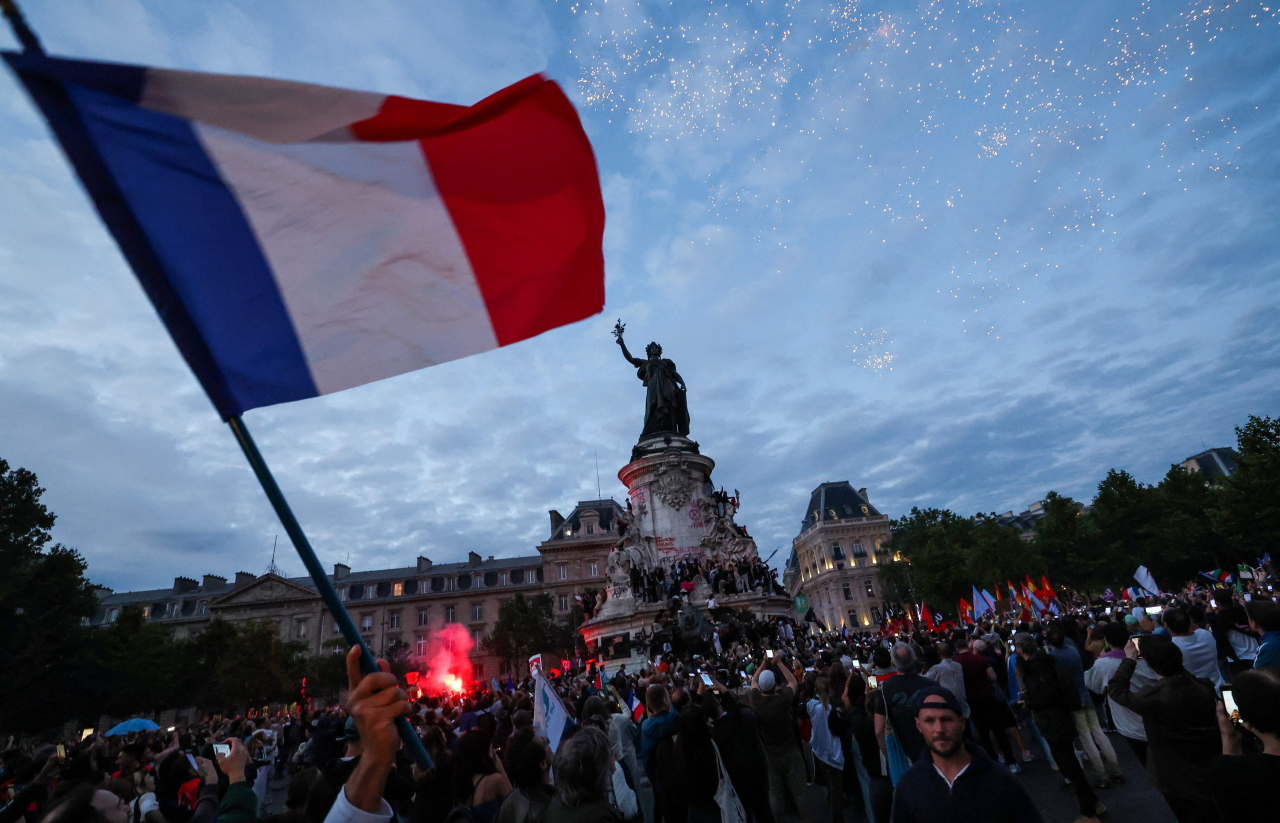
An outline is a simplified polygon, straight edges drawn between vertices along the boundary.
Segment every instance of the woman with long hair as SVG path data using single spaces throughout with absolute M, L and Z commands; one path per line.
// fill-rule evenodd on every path
M 828 807 L 831 823 L 841 823 L 843 818 L 844 796 L 844 756 L 841 738 L 831 733 L 828 721 L 832 708 L 829 678 L 825 677 L 816 677 L 812 696 L 805 705 L 811 721 L 810 745 L 816 765 L 826 779 Z
M 477 731 L 469 731 L 461 735 L 452 768 L 453 779 L 452 783 L 454 799 L 457 805 L 471 808 L 476 816 L 484 823 L 493 823 L 502 802 L 512 790 L 501 761 L 493 751 L 490 738 Z

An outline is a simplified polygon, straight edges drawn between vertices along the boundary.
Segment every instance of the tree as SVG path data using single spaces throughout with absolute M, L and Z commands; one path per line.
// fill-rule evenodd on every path
M 960 573 L 967 565 L 967 550 L 971 543 L 972 522 L 950 511 L 930 508 L 922 510 L 914 507 L 906 517 L 891 522 L 891 535 L 886 544 L 894 554 L 899 554 L 910 566 L 909 570 L 898 563 L 886 563 L 880 570 L 881 579 L 887 582 L 892 594 L 898 599 L 908 598 L 906 583 L 908 570 L 918 599 L 935 604 L 935 610 L 940 603 L 949 612 L 954 609 L 960 597 L 967 597 L 969 584 Z
M 1045 570 L 1037 545 L 1022 540 L 1020 531 L 1016 528 L 1000 525 L 994 513 L 981 517 L 971 533 L 972 544 L 968 551 L 967 570 L 967 579 L 977 582 L 980 587 L 989 583 L 995 586 L 993 593 L 1006 596 L 997 590 L 1008 581 L 1021 580 L 1026 575 L 1038 576 Z
M 86 564 L 77 551 L 49 543 L 56 516 L 39 501 L 44 492 L 34 473 L 22 468 L 12 468 L 0 458 L 0 696 L 0 730 L 7 732 L 33 731 L 66 721 L 72 706 L 83 706 L 82 685 L 93 673 L 92 663 L 84 653 L 87 631 L 80 623 L 93 616 L 98 605 L 93 586 L 84 578 Z
M 1044 500 L 1045 516 L 1034 524 L 1035 543 L 1049 575 L 1060 583 L 1074 589 L 1088 591 L 1103 588 L 1113 582 L 1110 561 L 1100 553 L 1083 526 L 1080 511 L 1082 507 L 1071 498 L 1050 490 Z
M 1145 563 L 1158 581 L 1171 581 L 1171 586 L 1196 577 L 1198 572 L 1221 567 L 1233 567 L 1236 561 L 1236 552 L 1215 528 L 1212 510 L 1222 495 L 1222 490 L 1208 482 L 1203 474 L 1189 472 L 1175 463 L 1155 488 L 1160 515 L 1151 525 L 1150 535 L 1153 544 L 1145 554 Z
M 1236 468 L 1230 476 L 1221 481 L 1221 489 L 1211 516 L 1217 531 L 1234 549 L 1242 561 L 1251 563 L 1264 554 L 1280 551 L 1280 418 L 1250 416 L 1244 427 L 1237 427 L 1237 451 Z
M 548 651 L 563 652 L 572 649 L 574 634 L 570 628 L 559 623 L 554 618 L 552 595 L 545 593 L 528 598 L 519 593 L 501 605 L 493 631 L 481 644 L 484 649 L 508 662 L 517 677 L 531 653 Z

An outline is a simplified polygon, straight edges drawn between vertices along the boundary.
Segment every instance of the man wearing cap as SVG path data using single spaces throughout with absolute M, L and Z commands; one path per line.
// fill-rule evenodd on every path
M 809 820 L 805 798 L 806 770 L 796 735 L 792 712 L 797 682 L 789 666 L 780 661 L 763 659 L 757 667 L 752 679 L 749 697 L 750 707 L 759 717 L 759 733 L 765 749 L 768 765 L 769 802 L 776 823 L 783 823 L 787 818 L 785 796 L 789 793 L 801 820 L 805 823 Z M 781 673 L 786 682 L 782 687 L 778 687 L 774 668 Z
M 1005 766 L 993 761 L 980 747 L 964 744 L 965 722 L 959 701 L 950 691 L 940 686 L 933 685 L 917 692 L 912 701 L 916 726 L 925 741 L 927 754 L 904 773 L 896 788 L 891 818 L 894 823 L 939 823 L 962 820 L 995 821 L 1017 820 L 1021 823 L 1034 823 L 1043 819 L 1026 790 Z

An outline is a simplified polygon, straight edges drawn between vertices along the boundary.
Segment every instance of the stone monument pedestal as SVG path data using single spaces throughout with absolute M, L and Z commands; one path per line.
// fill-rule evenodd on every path
M 631 670 L 648 661 L 648 639 L 654 634 L 656 617 L 671 601 L 647 604 L 631 589 L 631 568 L 647 573 L 659 565 L 668 571 L 677 560 L 698 558 L 703 562 L 735 563 L 742 559 L 753 562 L 758 556 L 754 540 L 733 520 L 737 510 L 737 497 L 716 490 L 710 481 L 715 462 L 700 452 L 698 443 L 676 433 L 662 433 L 644 438 L 633 449 L 632 460 L 617 473 L 628 490 L 628 514 L 623 520 L 624 531 L 607 563 L 608 597 L 593 619 L 584 623 L 578 630 L 611 672 L 624 663 Z M 767 587 L 750 592 L 716 596 L 718 605 L 739 612 L 746 609 L 759 618 L 788 613 L 792 606 L 789 597 L 770 593 Z M 701 583 L 687 597 L 692 606 L 703 609 L 711 592 L 709 584 Z

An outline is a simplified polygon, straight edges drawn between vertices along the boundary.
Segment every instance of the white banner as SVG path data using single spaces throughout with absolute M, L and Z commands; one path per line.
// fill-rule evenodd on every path
M 555 690 L 539 670 L 535 673 L 534 714 L 533 725 L 540 735 L 547 738 L 552 752 L 556 752 L 568 718 L 568 714 Z

